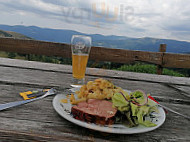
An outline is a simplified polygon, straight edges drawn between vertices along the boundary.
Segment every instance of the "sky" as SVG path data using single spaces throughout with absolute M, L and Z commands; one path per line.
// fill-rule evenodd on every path
M 190 41 L 190 0 L 0 0 L 0 24 L 10 25 L 14 25 L 37 26 L 44 28 L 61 29 L 66 29 L 73 30 L 89 34 L 117 35 L 122 36 L 141 38 L 144 37 L 175 39 L 183 41 Z

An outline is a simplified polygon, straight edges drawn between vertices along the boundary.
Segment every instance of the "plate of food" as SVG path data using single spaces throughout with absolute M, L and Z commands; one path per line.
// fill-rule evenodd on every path
M 95 130 L 103 132 L 121 134 L 129 134 L 142 133 L 154 130 L 161 126 L 164 122 L 166 117 L 165 112 L 162 108 L 158 106 L 156 102 L 151 98 L 149 94 L 145 94 L 143 91 L 139 90 L 132 92 L 114 85 L 113 83 L 105 79 L 99 78 L 94 81 L 90 81 L 86 84 L 73 93 L 69 94 L 58 94 L 54 97 L 53 102 L 53 106 L 56 112 L 64 118 L 69 121 L 73 123 L 86 128 Z

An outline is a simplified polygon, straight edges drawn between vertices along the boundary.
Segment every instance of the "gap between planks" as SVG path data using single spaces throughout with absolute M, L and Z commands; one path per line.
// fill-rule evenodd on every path
M 98 75 L 94 74 L 91 74 L 87 72 L 89 71 L 87 71 L 86 76 L 95 77 L 111 78 L 112 79 L 120 79 L 124 80 L 137 81 L 147 82 L 154 83 L 166 84 L 177 85 L 190 86 L 190 84 L 182 83 L 170 82 L 158 81 L 150 79 L 144 80 L 146 79 L 137 78 L 125 77 L 118 76 L 116 75 L 114 76 L 97 74 Z M 72 72 L 70 71 L 61 71 L 57 70 L 43 69 L 36 68 L 26 67 L 17 66 L 5 65 L 1 65 L 0 63 L 0 66 L 5 67 L 15 68 L 27 70 L 34 70 L 48 72 L 60 73 L 67 74 L 72 74 Z M 92 70 L 92 69 L 96 70 L 100 70 L 105 72 L 107 71 L 111 72 L 112 70 L 99 69 L 95 68 L 88 68 L 87 70 Z M 137 73 L 127 72 L 125 73 L 130 73 L 135 75 L 136 74 L 141 74 L 141 73 Z M 113 75 L 115 72 L 119 72 L 121 71 L 113 71 Z M 147 74 L 145 75 L 150 75 L 150 76 L 153 74 Z M 143 77 L 144 73 L 142 73 L 142 75 Z M 15 84 L 19 84 L 21 83 L 17 83 Z M 119 73 L 116 73 L 117 74 L 119 75 Z M 122 73 L 124 73 L 124 72 L 120 72 Z M 0 83 L 2 82 L 1 80 Z

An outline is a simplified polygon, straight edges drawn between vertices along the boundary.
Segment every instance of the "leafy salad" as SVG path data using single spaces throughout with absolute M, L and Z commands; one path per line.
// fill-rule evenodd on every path
M 122 122 L 123 123 L 130 127 L 132 127 L 136 126 L 140 124 L 145 126 L 148 127 L 153 127 L 157 125 L 150 121 L 145 119 L 146 115 L 147 116 L 151 117 L 153 114 L 153 112 L 159 113 L 158 112 L 157 106 L 155 102 L 149 100 L 147 96 L 143 91 L 138 90 L 136 91 L 130 93 L 130 94 L 126 92 L 125 93 L 119 92 L 121 93 L 115 93 L 112 98 L 112 100 L 113 106 L 117 108 L 119 112 L 120 113 L 116 115 L 116 123 Z

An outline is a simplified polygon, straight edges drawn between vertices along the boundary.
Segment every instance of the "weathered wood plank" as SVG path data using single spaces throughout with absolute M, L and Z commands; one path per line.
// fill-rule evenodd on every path
M 58 141 L 62 142 L 66 142 L 70 141 L 77 142 L 81 140 L 80 138 L 73 138 L 70 136 L 71 137 L 66 136 L 64 137 L 52 137 L 48 135 L 42 135 L 29 133 L 13 131 L 8 131 L 0 130 L 0 141 L 3 142 L 22 142 L 20 141 L 27 142 L 31 142 L 29 141 L 34 142 L 34 141 L 41 142 L 46 142 L 44 141 L 51 142 L 49 141 L 53 142 Z M 87 142 L 91 140 L 85 140 L 83 139 L 82 141 Z
M 48 42 L 33 40 L 25 40 L 9 38 L 0 38 L 0 50 L 10 52 L 14 52 L 26 54 L 34 54 L 41 55 L 54 56 L 58 56 L 66 58 L 71 58 L 71 50 L 70 45 L 62 43 L 58 43 Z M 99 47 L 92 47 L 90 54 L 90 59 L 92 60 L 103 61 L 107 61 L 120 63 L 124 63 L 138 61 L 142 61 L 151 63 L 156 64 L 161 64 L 161 53 L 148 52 L 138 51 L 134 51 L 118 49 L 114 49 Z
M 7 139 L 13 137 L 14 140 L 31 141 L 33 140 L 38 141 L 44 140 L 45 141 L 86 141 L 90 141 L 90 137 L 89 136 L 79 135 L 76 133 L 72 132 L 72 129 L 68 130 L 69 126 L 57 125 L 52 122 L 53 123 L 48 123 L 40 122 L 39 120 L 35 121 L 21 119 L 13 118 L 5 118 L 1 117 L 0 120 L 1 121 L 0 124 L 4 124 L 0 126 L 0 140 L 1 140 L 6 137 L 9 137 L 5 139 Z
M 181 92 L 179 93 L 185 96 L 190 98 L 190 92 L 189 94 L 190 90 L 190 87 L 186 86 L 174 85 L 167 85 L 177 90 L 179 91 L 177 92 Z
M 90 59 L 98 61 L 107 61 L 119 63 L 131 63 L 137 61 L 146 62 L 154 64 L 156 64 L 160 65 L 162 61 L 162 53 L 150 52 L 140 51 L 136 51 L 120 49 L 114 49 L 99 47 L 92 47 L 92 49 L 90 55 Z
M 190 68 L 190 55 L 184 54 L 176 54 L 168 53 L 164 53 L 163 60 L 163 67 L 179 68 Z
M 119 71 L 110 70 L 91 68 L 87 68 L 87 75 L 91 76 L 100 77 L 116 78 L 121 79 L 128 80 L 154 82 L 160 83 L 173 84 L 190 86 L 190 78 L 182 77 L 176 77 L 163 75 L 159 75 L 140 73 L 129 72 Z M 72 66 L 66 65 L 54 64 L 37 62 L 33 61 L 25 61 L 21 60 L 4 58 L 0 58 L 0 66 L 5 67 L 11 67 L 25 70 L 29 69 L 32 70 L 37 70 L 49 72 L 53 72 L 56 73 L 52 76 L 55 77 L 56 74 L 64 73 L 69 74 L 72 76 Z M 18 81 L 19 80 L 15 80 L 17 83 Z M 15 81 L 13 80 L 10 81 L 14 82 Z M 8 70 L 12 70 L 14 69 L 10 69 Z M 63 79 L 62 76 L 61 79 Z M 2 78 L 0 78 L 0 79 L 4 79 Z M 72 78 L 68 79 L 71 80 L 71 79 Z
M 66 44 L 58 43 L 47 42 L 43 41 L 29 40 L 16 39 L 10 38 L 0 38 L 0 50 L 9 52 L 13 52 L 25 54 L 32 54 L 41 55 L 54 56 L 58 56 L 67 58 L 71 58 L 71 50 L 70 45 Z

